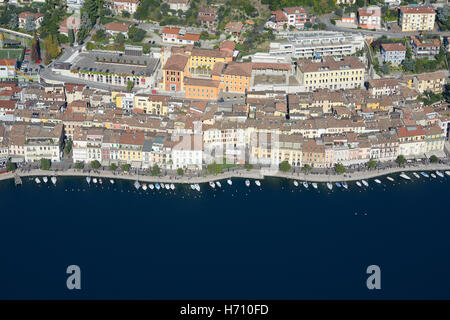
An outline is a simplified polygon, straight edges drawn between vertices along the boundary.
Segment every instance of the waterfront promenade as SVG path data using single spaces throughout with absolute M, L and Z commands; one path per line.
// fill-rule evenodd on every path
M 46 171 L 38 169 L 23 171 L 19 171 L 0 174 L 0 180 L 13 179 L 16 175 L 20 177 L 47 176 L 71 176 L 80 177 L 89 176 L 110 179 L 116 179 L 137 180 L 152 183 L 158 182 L 183 183 L 205 183 L 214 180 L 219 180 L 233 178 L 264 179 L 266 176 L 314 182 L 336 182 L 357 180 L 375 178 L 375 177 L 399 172 L 418 171 L 432 171 L 439 170 L 443 171 L 450 170 L 450 164 L 418 164 L 404 167 L 395 167 L 383 169 L 377 169 L 360 171 L 342 174 L 324 174 L 296 172 L 285 172 L 260 169 L 245 170 L 245 169 L 231 171 L 215 175 L 185 176 L 160 176 L 140 175 L 99 170 L 91 170 L 90 172 L 74 169 L 70 169 L 62 171 Z

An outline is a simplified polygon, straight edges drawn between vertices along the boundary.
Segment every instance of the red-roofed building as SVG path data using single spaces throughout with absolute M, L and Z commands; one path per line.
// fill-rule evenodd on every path
M 113 11 L 113 13 L 117 14 L 121 14 L 125 11 L 131 13 L 129 14 L 134 14 L 136 11 L 140 1 L 138 0 L 111 0 L 107 1 L 107 7 Z
M 163 42 L 173 44 L 188 45 L 192 45 L 196 42 L 200 40 L 200 34 L 191 33 L 187 32 L 184 28 L 174 27 L 164 27 L 161 32 Z
M 424 154 L 426 149 L 425 140 L 425 132 L 421 126 L 405 126 L 397 128 L 397 133 L 399 140 L 399 154 L 405 156 L 410 156 Z
M 377 6 L 369 6 L 371 7 L 363 8 L 359 8 L 358 11 L 358 26 L 362 28 L 369 29 L 380 29 L 381 27 L 381 8 Z
M 35 25 L 35 29 L 38 29 L 40 26 L 43 20 L 44 16 L 42 13 L 34 13 L 26 11 L 25 12 L 21 12 L 18 16 L 19 28 L 24 28 L 26 23 L 27 18 L 30 16 Z
M 131 25 L 130 23 L 114 22 L 109 22 L 105 27 L 105 32 L 109 34 L 115 36 L 120 33 L 124 35 L 127 39 L 128 37 L 128 31 Z
M 286 27 L 292 26 L 303 30 L 305 22 L 312 22 L 313 17 L 308 14 L 304 8 L 300 7 L 287 7 L 289 8 L 284 8 L 280 10 L 273 11 L 272 15 L 266 23 L 266 27 L 276 30 L 282 30 Z
M 413 53 L 416 58 L 420 58 L 434 56 L 438 54 L 439 54 L 440 48 L 440 43 L 439 39 L 434 38 L 430 39 L 426 39 L 417 37 L 415 36 L 411 36 L 411 45 Z

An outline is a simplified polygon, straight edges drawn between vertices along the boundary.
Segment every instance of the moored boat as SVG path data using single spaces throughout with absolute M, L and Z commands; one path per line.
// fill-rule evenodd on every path
M 195 189 L 198 191 L 200 191 L 200 185 L 199 184 L 195 184 Z
M 209 182 L 210 187 L 214 189 L 215 187 L 215 183 L 212 181 Z
M 140 183 L 136 180 L 134 184 L 134 187 L 138 190 L 140 187 Z
M 343 183 L 342 181 L 342 186 L 346 189 L 348 189 L 348 184 L 344 181 Z
M 436 175 L 433 173 L 430 174 L 432 178 L 436 178 Z
M 148 187 L 147 187 L 146 183 L 142 183 L 142 188 L 145 192 L 146 191 Z
M 161 188 L 164 189 L 165 188 L 165 184 L 164 183 L 160 183 Z
M 362 187 L 362 186 L 361 182 L 357 181 L 356 180 L 356 184 L 358 187 Z
M 168 190 L 170 190 L 170 184 L 166 183 L 165 185 L 165 189 Z
M 318 187 L 317 183 L 313 182 L 315 183 L 312 183 L 313 188 L 315 189 L 319 188 Z
M 191 189 L 194 190 L 195 190 L 195 185 L 194 184 L 190 184 Z
M 327 182 L 327 186 L 329 190 L 332 190 L 333 186 L 330 182 Z
M 175 186 L 172 182 L 170 185 L 170 189 L 173 190 L 175 190 Z
M 446 173 L 449 177 L 450 175 L 450 171 L 445 171 L 445 175 Z
M 232 180 L 231 179 L 227 179 L 227 183 L 230 185 L 232 185 Z
M 403 172 L 400 174 L 400 177 L 404 178 L 402 179 L 410 180 L 411 178 Z
M 339 188 L 343 187 L 342 186 L 339 182 L 336 182 L 335 185 Z
M 93 180 L 92 180 L 95 185 L 97 182 L 97 178 L 93 178 Z
M 261 184 L 259 180 L 255 180 L 255 184 L 258 186 L 261 186 Z
M 298 181 L 294 180 L 293 183 L 295 187 L 298 187 L 299 183 L 298 185 Z
M 221 188 L 221 184 L 220 181 L 217 181 L 215 182 L 218 187 Z
M 88 176 L 86 178 L 87 183 L 90 184 L 91 180 L 91 178 L 92 177 Z
M 379 184 L 381 184 L 381 181 L 378 179 L 374 179 L 375 182 Z
M 154 188 L 154 185 L 153 184 L 149 184 L 150 191 L 151 190 L 155 189 Z
M 309 184 L 305 181 L 302 182 L 302 183 L 305 188 L 308 188 L 309 186 Z
M 110 183 L 113 184 L 116 182 L 112 179 L 110 179 Z
M 387 180 L 391 181 L 392 182 L 396 181 L 392 178 L 393 177 L 388 176 L 387 175 Z
M 103 182 L 101 178 L 98 179 L 99 184 L 102 184 Z
M 439 177 L 443 178 L 444 176 L 444 174 L 440 171 L 436 171 L 436 173 Z
M 45 175 L 42 179 L 44 183 L 47 183 L 48 181 L 48 179 Z
M 160 185 L 159 183 L 156 183 L 155 186 L 157 190 L 159 190 L 161 186 Z
M 429 175 L 425 172 L 421 172 L 421 175 L 427 178 L 429 178 Z
M 413 175 L 418 179 L 420 178 L 420 175 L 418 173 L 414 172 L 413 171 Z
M 54 175 L 53 177 L 52 175 L 51 180 L 54 186 L 55 184 L 56 186 L 57 179 Z
M 37 177 L 36 176 L 35 181 L 38 185 L 39 184 L 41 183 L 40 179 Z
M 250 186 L 250 182 L 247 178 L 245 181 L 245 184 L 248 188 Z
M 362 179 L 364 180 L 361 180 L 362 184 L 367 187 L 369 186 L 369 184 L 366 180 Z

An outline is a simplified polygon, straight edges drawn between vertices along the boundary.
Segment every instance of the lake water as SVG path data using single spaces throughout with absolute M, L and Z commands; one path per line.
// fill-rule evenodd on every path
M 295 187 L 290 180 L 270 178 L 263 180 L 261 188 L 253 184 L 247 189 L 243 179 L 233 179 L 232 187 L 222 180 L 222 188 L 211 189 L 208 184 L 201 184 L 201 193 L 191 190 L 189 186 L 176 185 L 176 191 L 136 191 L 132 181 L 118 181 L 112 186 L 107 179 L 102 185 L 88 185 L 84 178 L 58 178 L 56 187 L 49 183 L 37 185 L 31 178 L 23 178 L 23 186 L 15 187 L 12 180 L 0 181 L 0 299 L 7 299 L 256 299 L 348 299 L 352 298 L 377 299 L 450 299 L 450 177 L 416 179 L 410 174 L 412 181 L 406 181 L 394 174 L 394 184 L 382 177 L 383 184 L 377 184 L 371 179 L 369 188 L 360 188 L 350 181 L 348 190 L 338 189 L 335 185 L 331 192 L 321 183 L 318 189 Z M 77 264 L 81 269 L 81 290 L 68 290 L 66 286 L 66 267 Z M 378 265 L 381 270 L 381 290 L 368 290 L 366 285 L 368 265 Z

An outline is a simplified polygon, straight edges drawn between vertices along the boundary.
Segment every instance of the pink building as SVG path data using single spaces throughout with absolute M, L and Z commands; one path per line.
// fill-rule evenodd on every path
M 377 6 L 370 6 L 370 7 L 358 9 L 358 26 L 362 28 L 369 29 L 380 29 L 381 27 L 381 8 Z

